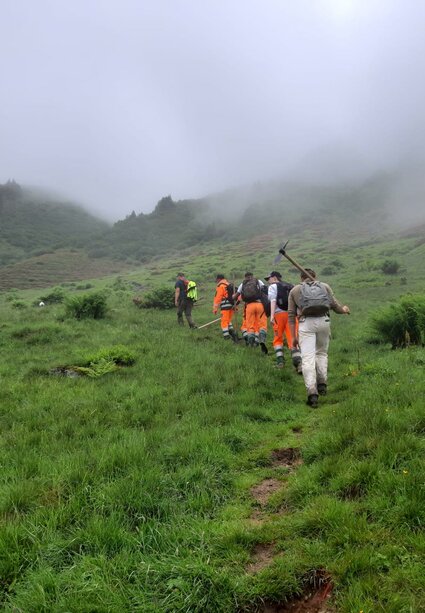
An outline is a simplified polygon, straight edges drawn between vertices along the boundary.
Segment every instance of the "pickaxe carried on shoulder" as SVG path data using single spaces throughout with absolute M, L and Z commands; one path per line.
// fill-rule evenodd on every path
M 278 254 L 274 260 L 274 264 L 279 263 L 283 256 L 294 266 L 308 278 L 312 281 L 316 281 L 316 279 L 297 262 L 290 256 L 286 252 L 286 247 L 289 241 L 289 239 L 279 250 Z

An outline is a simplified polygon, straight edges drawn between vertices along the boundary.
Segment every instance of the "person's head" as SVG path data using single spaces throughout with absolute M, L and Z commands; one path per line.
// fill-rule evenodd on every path
M 177 274 L 177 278 L 180 279 L 185 279 L 185 274 L 181 272 Z
M 246 281 L 247 280 L 254 278 L 253 277 L 253 273 L 251 272 L 246 272 L 244 276 Z
M 305 270 L 311 277 L 316 278 L 316 273 L 313 269 L 309 268 L 305 268 Z M 301 272 L 301 280 L 304 281 L 308 279 L 310 277 L 303 272 Z
M 224 279 L 225 278 L 223 274 L 217 274 L 216 277 L 216 282 L 218 282 Z
M 282 275 L 277 271 L 271 271 L 268 276 L 265 276 L 265 280 L 270 284 L 278 282 L 282 280 Z

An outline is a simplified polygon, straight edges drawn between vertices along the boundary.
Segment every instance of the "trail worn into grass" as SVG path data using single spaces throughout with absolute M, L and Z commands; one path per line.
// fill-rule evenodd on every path
M 67 321 L 60 305 L 38 310 L 30 306 L 39 294 L 17 295 L 29 305 L 20 311 L 2 294 L 0 417 L 3 480 L 0 486 L 0 543 L 1 609 L 27 611 L 139 611 L 203 613 L 258 613 L 265 602 L 269 611 L 397 613 L 423 610 L 425 549 L 424 432 L 424 354 L 421 348 L 395 352 L 366 343 L 362 336 L 370 298 L 376 302 L 396 296 L 395 287 L 344 291 L 354 316 L 334 321 L 330 353 L 329 395 L 321 399 L 318 412 L 306 408 L 303 381 L 290 370 L 276 371 L 272 359 L 223 342 L 218 324 L 205 339 L 177 326 L 175 312 L 140 311 L 133 304 L 125 282 L 108 285 L 109 315 L 102 321 Z M 136 352 L 136 365 L 95 379 L 45 376 L 57 364 L 80 364 L 87 356 L 121 342 Z M 220 254 L 202 264 L 206 269 L 223 266 Z M 198 309 L 199 322 L 211 319 L 209 304 Z M 167 281 L 177 266 L 174 260 L 161 276 Z M 326 574 L 333 580 L 320 584 Z

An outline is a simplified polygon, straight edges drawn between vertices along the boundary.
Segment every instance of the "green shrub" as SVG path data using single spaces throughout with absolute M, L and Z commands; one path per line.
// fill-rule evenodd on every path
M 118 345 L 111 347 L 102 349 L 92 355 L 87 356 L 85 363 L 87 364 L 91 364 L 99 362 L 103 360 L 111 361 L 120 366 L 131 366 L 136 360 L 136 354 L 132 351 L 123 345 Z
M 148 293 L 142 298 L 134 298 L 133 301 L 139 308 L 145 308 L 168 309 L 174 308 L 175 305 L 174 300 L 174 289 L 167 287 L 161 287 Z
M 12 307 L 18 309 L 22 309 L 27 307 L 27 304 L 24 302 L 20 300 L 15 300 L 11 305 Z
M 413 344 L 419 345 L 424 343 L 425 335 L 425 296 L 421 295 L 410 295 L 402 298 L 398 304 L 394 304 L 384 308 L 375 315 L 372 320 L 373 329 L 384 342 L 390 342 L 393 348 L 399 347 L 403 347 Z
M 63 290 L 59 287 L 53 289 L 50 293 L 43 296 L 40 296 L 36 303 L 37 304 L 41 301 L 47 304 L 61 303 L 64 301 L 65 297 Z
M 381 271 L 385 274 L 392 275 L 397 274 L 398 271 L 400 267 L 400 264 L 395 260 L 391 260 L 387 259 L 389 260 L 385 260 L 381 266 Z
M 66 314 L 71 317 L 74 317 L 78 319 L 87 318 L 100 319 L 105 317 L 107 307 L 105 294 L 101 292 L 86 294 L 79 296 L 74 296 L 67 299 L 66 304 Z
M 117 370 L 117 364 L 112 360 L 104 359 L 100 359 L 100 360 L 90 363 L 88 367 L 78 366 L 73 367 L 75 371 L 81 374 L 92 378 L 96 378 Z

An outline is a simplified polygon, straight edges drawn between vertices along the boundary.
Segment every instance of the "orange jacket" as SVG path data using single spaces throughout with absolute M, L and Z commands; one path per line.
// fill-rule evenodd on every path
M 215 313 L 220 305 L 221 310 L 228 310 L 233 308 L 233 305 L 229 302 L 228 297 L 228 290 L 227 290 L 229 283 L 226 279 L 221 279 L 217 284 L 214 299 L 213 306 L 213 310 Z

